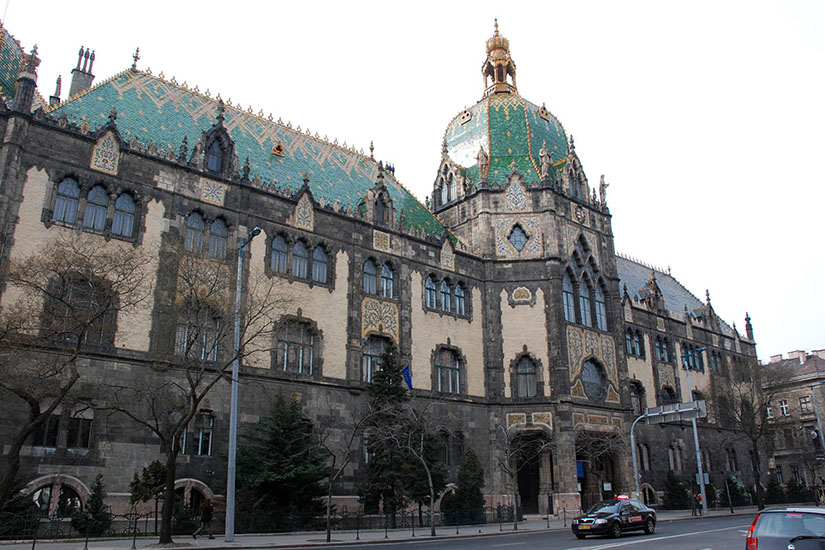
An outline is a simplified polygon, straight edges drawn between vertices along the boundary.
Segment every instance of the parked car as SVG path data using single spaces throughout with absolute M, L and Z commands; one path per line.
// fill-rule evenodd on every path
M 624 495 L 613 499 L 602 501 L 590 508 L 586 514 L 573 520 L 571 526 L 573 532 L 576 537 L 581 539 L 589 535 L 605 535 L 618 538 L 625 531 L 642 530 L 648 534 L 653 534 L 656 523 L 656 514 L 654 510 L 636 500 L 630 499 Z
M 745 546 L 746 550 L 825 550 L 825 510 L 817 508 L 783 508 L 785 509 L 764 510 L 757 514 L 748 531 Z

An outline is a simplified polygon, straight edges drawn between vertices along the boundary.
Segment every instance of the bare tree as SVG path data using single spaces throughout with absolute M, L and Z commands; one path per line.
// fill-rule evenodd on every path
M 153 365 L 156 375 L 125 380 L 114 379 L 109 384 L 110 394 L 97 406 L 125 416 L 152 432 L 159 440 L 166 462 L 166 489 L 161 515 L 160 544 L 172 543 L 172 522 L 176 473 L 176 460 L 180 452 L 180 441 L 189 424 L 197 414 L 204 399 L 219 382 L 228 379 L 234 360 L 261 354 L 268 355 L 272 345 L 273 330 L 278 317 L 289 308 L 291 298 L 280 278 L 270 278 L 263 274 L 250 274 L 241 312 L 241 347 L 236 355 L 233 348 L 234 325 L 233 274 L 228 265 L 213 259 L 191 254 L 173 247 L 175 261 L 169 262 L 158 278 L 175 286 L 174 296 L 161 306 L 165 318 L 174 320 L 175 348 L 167 353 L 161 353 Z
M 767 417 L 767 410 L 771 403 L 783 389 L 792 376 L 792 372 L 782 365 L 760 365 L 754 357 L 731 362 L 727 384 L 715 386 L 716 410 L 721 423 L 726 424 L 746 438 L 750 447 L 750 458 L 759 509 L 764 509 L 764 496 L 761 481 L 760 444 L 773 433 L 774 423 Z
M 529 430 L 512 427 L 499 426 L 496 431 L 495 445 L 497 454 L 497 463 L 502 472 L 508 477 L 510 482 L 514 506 L 513 517 L 513 529 L 518 530 L 518 515 L 520 497 L 518 485 L 518 473 L 533 460 L 537 459 L 544 450 L 554 446 L 556 442 L 543 436 L 541 430 Z
M 319 446 L 329 457 L 329 473 L 327 483 L 326 524 L 326 542 L 331 542 L 332 498 L 335 486 L 344 474 L 348 466 L 353 462 L 357 455 L 364 427 L 369 423 L 370 419 L 369 411 L 353 411 L 349 421 L 331 414 L 319 420 L 318 425 Z M 332 410 L 328 403 L 327 410 Z
M 13 496 L 16 477 L 20 468 L 20 451 L 28 437 L 42 427 L 61 405 L 85 396 L 75 394 L 82 376 L 77 364 L 85 360 L 84 353 L 90 349 L 113 346 L 118 315 L 136 310 L 152 292 L 147 271 L 147 253 L 126 243 L 101 243 L 97 237 L 73 234 L 58 239 L 25 258 L 11 260 L 0 275 L 6 286 L 0 311 L 0 394 L 3 398 L 21 402 L 26 415 L 13 434 L 0 480 L 0 506 Z

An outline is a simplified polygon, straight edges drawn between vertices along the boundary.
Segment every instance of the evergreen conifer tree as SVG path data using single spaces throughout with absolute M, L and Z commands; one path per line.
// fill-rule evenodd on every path
M 468 448 L 464 453 L 459 467 L 456 493 L 460 506 L 463 523 L 475 524 L 484 522 L 484 503 L 482 490 L 484 485 L 484 473 L 482 465 L 472 448 Z
M 106 495 L 102 474 L 98 474 L 94 480 L 90 488 L 90 495 L 86 502 L 85 510 L 76 512 L 72 517 L 71 523 L 75 530 L 82 534 L 95 535 L 100 535 L 105 533 L 110 528 L 112 521 L 112 515 L 109 509 L 105 504 L 104 500 Z

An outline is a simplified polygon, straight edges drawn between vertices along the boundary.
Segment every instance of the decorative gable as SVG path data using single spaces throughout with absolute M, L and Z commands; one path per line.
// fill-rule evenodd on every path
M 314 231 L 314 207 L 309 193 L 304 193 L 299 200 L 294 210 L 293 219 L 293 225 L 298 228 L 310 231 Z
M 528 205 L 526 189 L 521 185 L 520 178 L 516 177 L 513 177 L 510 184 L 505 191 L 505 205 L 507 210 L 516 211 L 522 211 L 526 210 Z
M 441 268 L 445 270 L 451 271 L 455 271 L 455 255 L 450 240 L 447 238 L 445 238 L 441 248 L 440 263 Z
M 93 148 L 91 157 L 90 168 L 105 173 L 117 176 L 119 165 L 120 147 L 117 139 L 113 131 L 107 131 L 104 135 L 99 138 Z

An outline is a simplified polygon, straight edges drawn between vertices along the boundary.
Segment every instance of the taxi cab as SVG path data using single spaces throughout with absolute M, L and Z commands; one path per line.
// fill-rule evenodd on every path
M 613 499 L 602 501 L 595 505 L 584 515 L 573 520 L 571 526 L 573 532 L 576 537 L 581 539 L 589 535 L 606 535 L 612 537 L 618 537 L 625 531 L 642 530 L 647 534 L 653 533 L 656 525 L 656 515 L 654 510 L 636 500 L 630 499 L 626 496 L 620 496 Z

